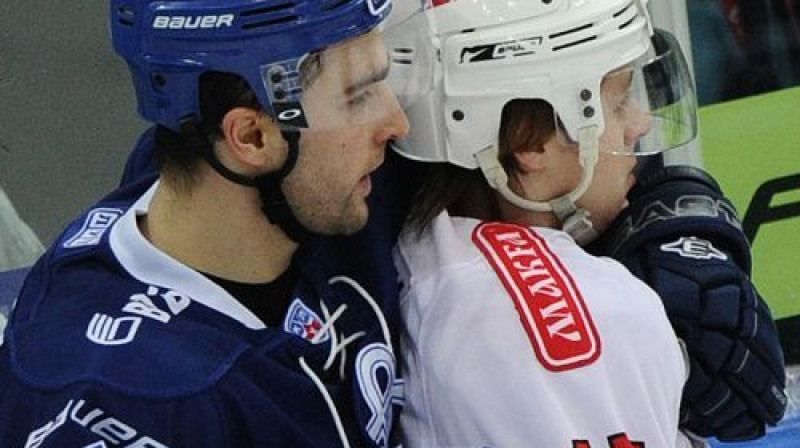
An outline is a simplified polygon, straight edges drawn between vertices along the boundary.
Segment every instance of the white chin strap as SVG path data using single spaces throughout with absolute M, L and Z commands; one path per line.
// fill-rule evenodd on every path
M 591 223 L 590 214 L 587 210 L 577 207 L 576 202 L 587 190 L 592 180 L 595 166 L 599 156 L 598 135 L 596 125 L 578 129 L 579 162 L 583 169 L 580 182 L 574 190 L 565 195 L 546 202 L 529 200 L 518 195 L 511 190 L 508 185 L 508 176 L 498 160 L 498 148 L 494 145 L 488 147 L 475 154 L 476 160 L 490 186 L 495 189 L 507 200 L 514 205 L 526 210 L 536 212 L 553 212 L 562 224 L 562 229 L 575 239 L 578 244 L 582 246 L 587 244 L 596 238 L 598 234 Z

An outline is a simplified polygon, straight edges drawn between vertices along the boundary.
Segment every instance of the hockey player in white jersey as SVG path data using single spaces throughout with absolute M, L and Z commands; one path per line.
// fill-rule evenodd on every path
M 415 159 L 450 162 L 434 167 L 414 206 L 406 230 L 395 251 L 402 281 L 401 310 L 405 323 L 401 351 L 406 373 L 406 407 L 401 416 L 401 427 L 408 447 L 493 447 L 602 448 L 703 446 L 705 442 L 679 429 L 681 394 L 690 368 L 658 295 L 615 260 L 590 255 L 581 247 L 603 232 L 626 204 L 626 195 L 635 182 L 636 156 L 656 153 L 681 145 L 696 135 L 695 104 L 685 60 L 667 33 L 652 29 L 643 0 L 533 1 L 455 0 L 433 4 L 415 32 L 391 44 L 395 54 L 406 55 L 407 77 L 423 73 L 421 88 L 430 88 L 429 101 L 410 108 L 411 134 L 397 149 Z

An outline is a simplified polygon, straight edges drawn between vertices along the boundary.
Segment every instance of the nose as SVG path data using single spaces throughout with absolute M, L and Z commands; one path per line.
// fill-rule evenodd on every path
M 635 113 L 630 115 L 625 127 L 625 143 L 626 147 L 632 147 L 645 135 L 653 128 L 653 119 L 651 115 L 645 112 L 637 105 Z
M 395 95 L 392 92 L 389 96 L 386 114 L 381 122 L 379 131 L 376 136 L 378 145 L 384 145 L 392 140 L 400 140 L 405 138 L 408 134 L 410 125 L 406 114 Z

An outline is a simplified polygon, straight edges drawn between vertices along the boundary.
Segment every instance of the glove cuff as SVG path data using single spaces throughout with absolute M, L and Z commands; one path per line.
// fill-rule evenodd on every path
M 654 234 L 662 241 L 683 236 L 693 236 L 710 240 L 730 253 L 738 265 L 749 275 L 751 271 L 750 245 L 745 236 L 735 207 L 723 194 L 717 182 L 706 171 L 690 166 L 668 166 L 647 172 L 639 179 L 629 195 L 629 206 L 621 212 L 596 246 L 592 248 L 592 252 L 611 256 L 618 259 L 624 257 L 628 252 L 637 250 L 643 242 L 651 241 Z

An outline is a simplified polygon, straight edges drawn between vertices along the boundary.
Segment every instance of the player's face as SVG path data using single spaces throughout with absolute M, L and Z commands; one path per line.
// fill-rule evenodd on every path
M 641 137 L 650 129 L 651 123 L 650 119 L 628 95 L 631 80 L 630 72 L 621 72 L 604 78 L 601 91 L 604 113 L 605 129 L 599 140 L 600 152 L 590 186 L 577 202 L 578 206 L 591 212 L 591 220 L 596 230 L 601 231 L 606 229 L 623 207 L 627 206 L 626 195 L 635 182 L 633 171 L 636 161 L 635 156 L 622 154 L 631 154 L 633 148 Z M 559 165 L 557 172 L 561 174 L 552 181 L 559 184 L 558 195 L 562 195 L 574 190 L 580 181 L 583 170 L 578 162 L 577 145 L 561 145 Z
M 351 234 L 365 226 L 368 215 L 366 199 L 372 188 L 370 174 L 382 164 L 386 145 L 390 140 L 404 137 L 408 131 L 408 121 L 394 94 L 385 82 L 388 68 L 388 61 L 381 37 L 378 33 L 370 33 L 355 40 L 323 52 L 321 58 L 321 71 L 304 93 L 303 105 L 310 127 L 300 135 L 300 154 L 296 167 L 284 181 L 283 188 L 296 216 L 309 230 L 323 234 Z
M 651 129 L 651 119 L 629 95 L 632 75 L 630 71 L 621 71 L 604 77 L 601 89 L 604 113 L 605 129 L 600 138 L 600 156 L 594 172 L 593 180 L 588 190 L 578 202 L 579 206 L 584 207 L 592 213 L 592 222 L 598 231 L 605 230 L 621 209 L 627 205 L 626 196 L 635 181 L 633 170 L 636 163 L 636 157 L 619 153 L 632 154 L 634 147 L 642 136 Z

